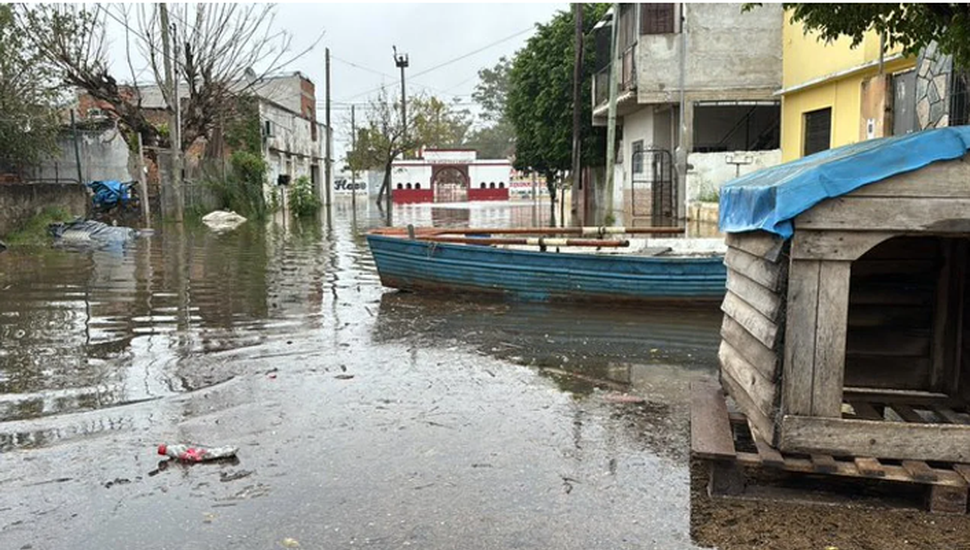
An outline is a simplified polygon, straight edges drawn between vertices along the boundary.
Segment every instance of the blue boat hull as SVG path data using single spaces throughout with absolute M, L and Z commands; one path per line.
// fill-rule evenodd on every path
M 402 290 L 461 291 L 511 295 L 519 299 L 544 301 L 555 299 L 625 301 L 683 301 L 720 302 L 725 294 L 726 270 L 721 257 L 649 257 L 540 252 L 500 249 L 484 246 L 447 244 L 368 234 L 367 239 L 383 285 Z

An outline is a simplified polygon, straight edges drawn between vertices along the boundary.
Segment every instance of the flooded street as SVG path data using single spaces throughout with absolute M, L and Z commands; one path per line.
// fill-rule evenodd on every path
M 125 251 L 8 250 L 0 260 L 0 548 L 286 548 L 560 548 L 693 548 L 689 538 L 688 385 L 691 376 L 715 373 L 720 315 L 717 310 L 618 308 L 529 303 L 399 293 L 381 287 L 362 232 L 380 224 L 378 212 L 361 204 L 355 231 L 347 203 L 340 202 L 332 224 L 275 220 L 219 236 L 201 226 L 163 226 Z M 395 210 L 395 225 L 532 226 L 532 207 L 432 208 L 424 206 Z M 239 446 L 238 462 L 165 467 L 154 450 L 162 442 Z

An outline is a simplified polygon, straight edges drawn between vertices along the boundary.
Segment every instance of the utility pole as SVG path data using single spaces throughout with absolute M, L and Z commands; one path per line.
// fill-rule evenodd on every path
M 167 4 L 159 2 L 160 27 L 165 75 L 165 85 L 170 105 L 173 109 L 170 119 L 170 141 L 171 163 L 170 169 L 171 187 L 175 195 L 176 209 L 175 218 L 178 223 L 183 221 L 183 207 L 181 191 L 181 157 L 180 150 L 181 144 L 179 95 L 173 60 L 172 46 L 170 38 L 170 25 Z
M 138 151 L 137 167 L 138 173 L 140 201 L 143 219 L 144 227 L 149 228 L 151 227 L 150 209 L 147 179 L 144 161 L 143 146 L 143 140 L 140 132 L 136 132 Z
M 599 221 L 598 225 L 613 225 L 613 195 L 615 164 L 616 107 L 617 100 L 618 76 L 617 50 L 620 3 L 614 3 L 612 9 L 612 21 L 610 55 L 609 102 L 608 113 L 607 136 L 606 173 L 606 191 L 604 199 L 606 216 Z
M 357 193 L 356 172 L 356 168 L 354 156 L 356 151 L 356 135 L 355 112 L 355 105 L 351 104 L 351 111 L 352 143 L 350 162 L 351 175 L 352 207 L 352 219 L 356 221 L 356 197 Z
M 327 212 L 328 220 L 330 219 L 331 205 L 332 173 L 332 159 L 331 104 L 331 78 L 330 51 L 328 47 L 325 50 L 325 67 L 326 77 L 325 100 L 326 145 L 325 172 L 325 204 Z
M 581 181 L 581 117 L 582 111 L 581 98 L 581 90 L 584 47 L 583 34 L 583 3 L 573 4 L 575 24 L 575 48 L 573 94 L 573 134 L 571 200 L 571 226 L 585 226 L 585 213 L 580 213 L 579 204 Z
M 402 160 L 404 159 L 408 143 L 407 124 L 406 96 L 405 75 L 405 70 L 409 65 L 409 59 L 407 54 L 398 54 L 395 46 L 393 46 L 394 57 L 396 66 L 400 69 L 401 77 L 401 105 L 402 127 Z M 392 225 L 392 191 L 390 181 L 388 181 L 388 186 L 386 199 L 387 209 L 388 226 Z
M 79 139 L 75 116 L 75 111 L 72 107 L 70 114 L 74 149 L 78 178 L 78 182 L 81 186 L 85 184 L 83 177 L 79 146 Z

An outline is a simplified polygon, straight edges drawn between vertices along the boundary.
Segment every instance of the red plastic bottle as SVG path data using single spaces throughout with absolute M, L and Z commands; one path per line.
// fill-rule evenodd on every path
M 158 448 L 158 454 L 177 460 L 184 462 L 199 462 L 233 457 L 239 452 L 237 448 L 228 446 L 211 448 L 207 447 L 186 445 L 182 444 L 169 446 L 165 444 L 161 444 Z

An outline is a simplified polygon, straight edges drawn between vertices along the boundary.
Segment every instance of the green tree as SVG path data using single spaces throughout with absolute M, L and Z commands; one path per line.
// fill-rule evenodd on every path
M 386 92 L 383 88 L 369 104 L 364 124 L 357 128 L 356 145 L 346 156 L 347 165 L 355 170 L 379 169 L 384 171 L 383 182 L 376 201 L 381 202 L 386 191 L 390 185 L 392 162 L 399 158 L 416 155 L 418 150 L 425 147 L 454 147 L 462 145 L 470 125 L 470 113 L 466 110 L 460 110 L 434 97 L 417 96 L 408 99 L 408 124 L 406 137 L 401 123 L 400 104 L 391 102 Z
M 25 31 L 16 24 L 11 5 L 0 5 L 0 164 L 5 168 L 19 171 L 27 166 L 35 164 L 45 156 L 56 152 L 59 123 L 57 112 L 59 92 L 51 66 L 45 62 L 39 52 L 26 38 Z
M 537 25 L 537 31 L 514 57 L 508 77 L 506 114 L 515 134 L 515 168 L 523 170 L 531 170 L 544 174 L 551 194 L 555 197 L 555 183 L 559 174 L 571 168 L 572 142 L 572 115 L 573 111 L 572 88 L 575 45 L 573 12 L 559 11 L 549 23 Z M 605 129 L 592 127 L 591 87 L 594 56 L 594 45 L 592 39 L 584 40 L 585 48 L 581 106 L 581 129 L 582 159 L 584 166 L 603 166 L 605 162 Z M 604 16 L 609 4 L 583 4 L 583 19 L 584 33 L 589 36 L 593 26 Z
M 412 98 L 408 105 L 408 110 L 413 114 L 409 123 L 408 133 L 413 133 L 416 144 L 421 147 L 432 148 L 452 148 L 462 146 L 471 124 L 471 113 L 466 109 L 458 109 L 453 105 L 449 105 L 436 97 L 432 96 L 426 98 L 420 97 Z
M 514 130 L 506 115 L 509 75 L 512 63 L 508 58 L 502 57 L 497 64 L 490 68 L 486 67 L 479 71 L 479 81 L 471 97 L 482 107 L 481 119 L 486 123 L 469 133 L 465 146 L 476 149 L 482 158 L 507 158 L 513 155 L 514 147 Z
M 916 54 L 935 40 L 941 53 L 953 55 L 954 63 L 960 67 L 970 67 L 970 5 L 963 3 L 901 3 L 897 4 L 859 3 L 812 4 L 808 3 L 785 3 L 783 8 L 790 10 L 792 21 L 803 23 L 806 30 L 817 32 L 822 40 L 833 40 L 841 36 L 850 37 L 854 46 L 861 42 L 866 32 L 871 30 L 885 36 L 888 47 L 900 46 L 908 54 Z M 758 4 L 746 4 L 744 10 L 751 9 Z

